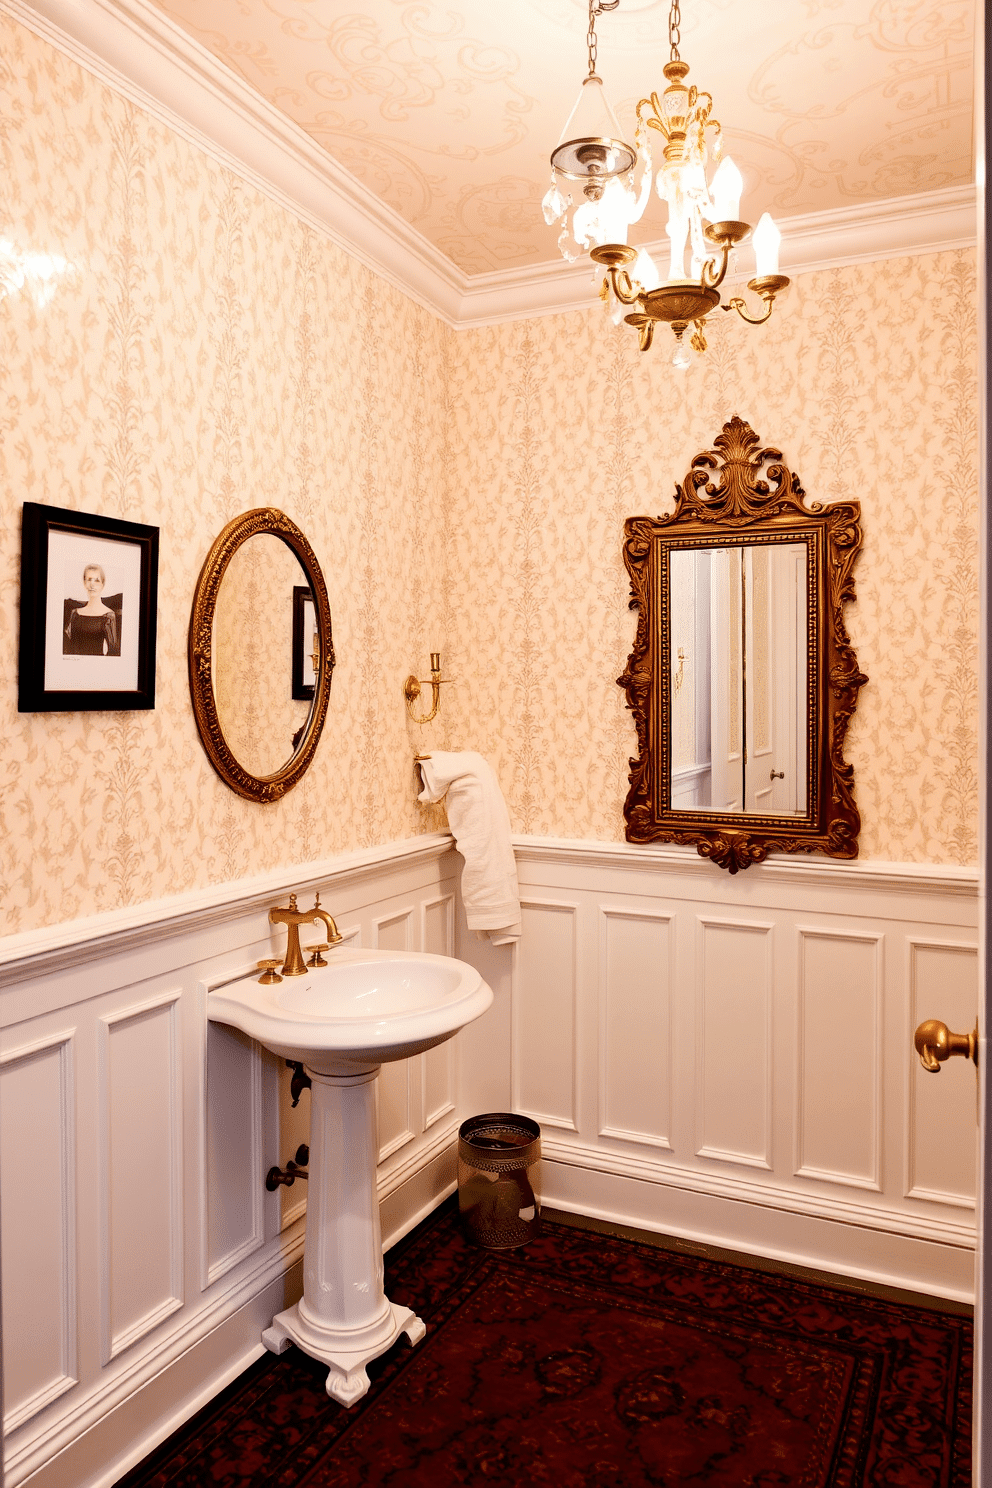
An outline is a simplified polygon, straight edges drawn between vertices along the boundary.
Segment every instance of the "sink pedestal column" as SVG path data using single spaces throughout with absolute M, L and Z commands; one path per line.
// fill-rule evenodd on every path
M 379 1067 L 355 1074 L 325 1075 L 306 1069 L 312 1081 L 309 1173 L 304 1260 L 304 1295 L 300 1302 L 275 1317 L 261 1339 L 270 1351 L 281 1354 L 293 1341 L 307 1354 L 329 1365 L 326 1392 L 347 1407 L 367 1393 L 369 1381 L 365 1366 L 388 1349 L 401 1332 L 415 1345 L 425 1334 L 425 1324 L 408 1309 L 390 1303 L 383 1292 L 383 1263 L 376 1180 L 377 1155 L 375 1133 L 374 1085 Z

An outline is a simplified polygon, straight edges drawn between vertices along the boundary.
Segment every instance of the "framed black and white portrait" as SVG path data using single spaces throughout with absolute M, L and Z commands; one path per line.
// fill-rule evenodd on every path
M 308 586 L 295 585 L 293 591 L 292 697 L 295 700 L 309 700 L 313 698 L 319 663 L 319 636 L 312 592 Z
M 154 705 L 159 528 L 28 502 L 22 509 L 21 583 L 18 708 L 20 712 L 153 709 Z

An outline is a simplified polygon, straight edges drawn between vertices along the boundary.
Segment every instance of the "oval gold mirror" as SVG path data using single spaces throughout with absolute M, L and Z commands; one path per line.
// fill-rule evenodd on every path
M 189 632 L 188 655 L 191 698 L 198 731 L 209 760 L 225 784 L 244 798 L 263 803 L 277 800 L 297 783 L 312 762 L 326 717 L 334 660 L 329 599 L 318 561 L 303 532 L 286 515 L 271 507 L 247 511 L 230 522 L 215 540 L 205 560 L 194 593 Z

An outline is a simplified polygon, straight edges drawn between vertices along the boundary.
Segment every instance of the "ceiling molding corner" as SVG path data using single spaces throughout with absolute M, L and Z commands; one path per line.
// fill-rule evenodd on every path
M 302 128 L 283 114 L 148 0 L 0 0 L 0 10 L 40 35 L 102 81 L 326 237 L 400 291 L 455 326 L 459 307 L 468 279 L 420 233 L 334 161 Z
M 150 0 L 0 0 L 0 10 L 23 24 L 275 202 L 289 210 L 387 282 L 457 330 L 594 307 L 597 291 L 588 261 L 567 265 L 561 259 L 473 276 L 466 275 L 399 214 L 347 172 L 303 130 L 155 6 Z M 969 185 L 783 219 L 782 268 L 792 275 L 828 268 L 972 246 L 977 242 L 976 191 Z M 661 255 L 668 247 L 654 242 L 645 246 Z

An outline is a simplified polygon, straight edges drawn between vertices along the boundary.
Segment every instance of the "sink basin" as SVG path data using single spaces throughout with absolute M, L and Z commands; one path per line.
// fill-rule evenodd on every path
M 352 1073 L 417 1054 L 451 1037 L 460 1027 L 481 1015 L 492 1003 L 492 993 L 475 969 L 452 958 L 420 953 L 336 948 L 328 953 L 328 966 L 275 984 L 261 985 L 256 977 L 247 978 L 209 993 L 208 1018 L 237 1027 L 278 1055 L 303 1063 L 309 1071 L 323 1074 Z

